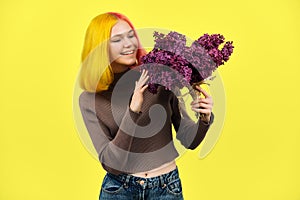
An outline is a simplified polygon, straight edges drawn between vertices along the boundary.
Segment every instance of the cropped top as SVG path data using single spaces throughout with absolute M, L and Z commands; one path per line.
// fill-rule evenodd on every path
M 179 101 L 176 95 L 180 94 L 179 90 L 175 91 L 167 90 L 159 85 L 157 94 L 152 94 L 146 89 L 144 93 L 144 100 L 142 105 L 141 112 L 137 113 L 132 111 L 129 106 L 134 89 L 135 82 L 140 76 L 140 72 L 128 69 L 124 72 L 114 74 L 114 80 L 107 90 L 99 93 L 92 93 L 85 91 L 79 96 L 79 105 L 84 122 L 90 137 L 98 155 L 99 160 L 105 170 L 113 174 L 128 173 L 137 173 L 151 170 L 175 159 L 179 154 L 174 145 L 172 130 L 172 124 L 176 132 L 176 137 L 185 148 L 194 149 L 201 143 L 214 119 L 212 112 L 209 124 L 198 119 L 197 123 L 191 119 L 186 111 L 184 104 Z

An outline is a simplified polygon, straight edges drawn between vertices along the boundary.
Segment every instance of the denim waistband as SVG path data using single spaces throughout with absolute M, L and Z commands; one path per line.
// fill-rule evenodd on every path
M 107 173 L 107 175 L 116 180 L 120 181 L 125 186 L 123 187 L 136 186 L 140 186 L 145 189 L 145 188 L 164 187 L 162 188 L 166 187 L 167 184 L 176 180 L 179 178 L 179 174 L 177 166 L 176 169 L 173 170 L 168 173 L 160 175 L 155 177 L 147 178 L 139 177 L 128 174 L 122 174 L 116 175 L 109 173 Z

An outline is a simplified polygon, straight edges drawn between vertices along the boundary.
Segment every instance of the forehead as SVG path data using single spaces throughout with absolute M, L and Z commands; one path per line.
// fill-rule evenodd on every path
M 129 32 L 131 29 L 132 31 L 132 29 L 127 22 L 123 20 L 119 20 L 113 27 L 111 31 L 111 37 L 113 37 L 113 36 Z

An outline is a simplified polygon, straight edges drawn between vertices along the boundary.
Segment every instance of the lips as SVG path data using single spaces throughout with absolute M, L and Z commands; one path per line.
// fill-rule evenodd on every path
M 134 50 L 130 50 L 132 51 L 126 51 L 121 53 L 121 55 L 130 55 L 134 53 Z

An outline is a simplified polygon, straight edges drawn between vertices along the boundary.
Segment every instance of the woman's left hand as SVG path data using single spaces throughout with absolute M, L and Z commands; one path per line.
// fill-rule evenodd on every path
M 212 111 L 213 105 L 213 100 L 211 96 L 203 89 L 199 86 L 197 86 L 194 88 L 204 95 L 204 98 L 201 98 L 199 95 L 198 98 L 196 100 L 192 101 L 191 105 L 191 109 L 194 111 L 204 115 L 203 119 L 202 117 L 201 119 L 207 123 L 209 124 Z

